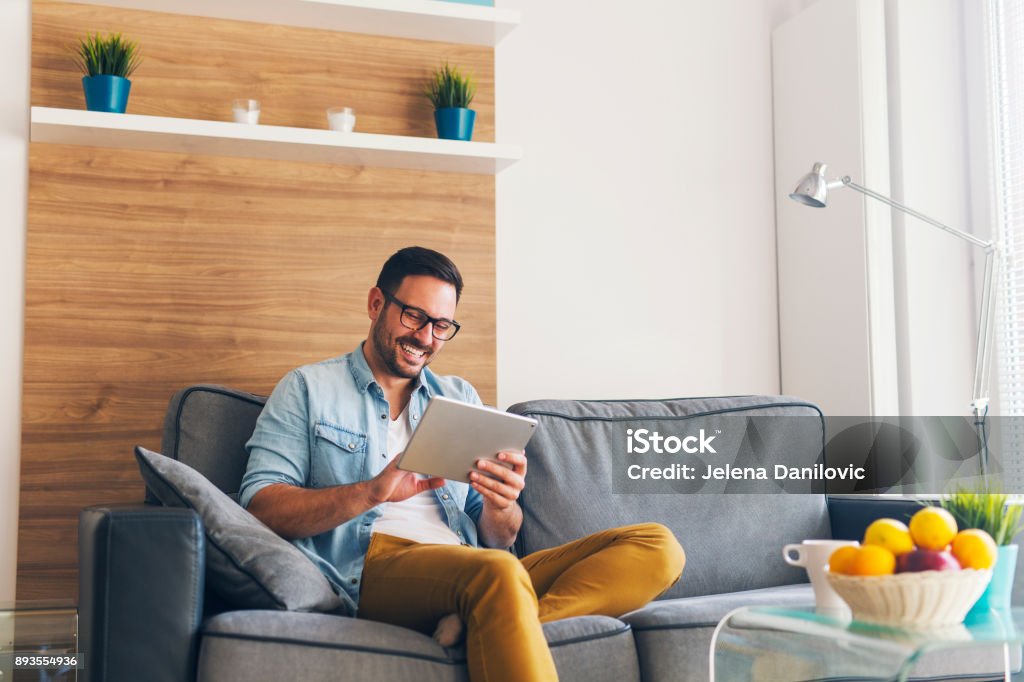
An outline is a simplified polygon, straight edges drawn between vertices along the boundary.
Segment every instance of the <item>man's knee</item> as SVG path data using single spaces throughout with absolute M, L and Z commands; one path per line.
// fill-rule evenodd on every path
M 642 523 L 629 526 L 625 529 L 631 540 L 648 550 L 649 558 L 645 560 L 645 564 L 659 581 L 664 584 L 666 589 L 676 583 L 682 575 L 685 564 L 685 552 L 673 532 L 664 525 L 657 523 Z
M 479 587 L 496 589 L 502 591 L 527 589 L 532 593 L 533 589 L 529 574 L 518 559 L 512 554 L 499 550 L 481 550 L 475 562 L 476 575 L 473 582 Z

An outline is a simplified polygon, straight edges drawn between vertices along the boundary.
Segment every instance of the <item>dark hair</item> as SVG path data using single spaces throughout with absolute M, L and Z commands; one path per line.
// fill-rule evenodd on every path
M 424 275 L 431 276 L 453 285 L 456 291 L 456 302 L 460 298 L 463 285 L 462 277 L 456 265 L 446 256 L 436 251 L 422 247 L 413 246 L 402 249 L 395 253 L 384 263 L 376 283 L 377 287 L 391 294 L 396 292 L 407 275 Z

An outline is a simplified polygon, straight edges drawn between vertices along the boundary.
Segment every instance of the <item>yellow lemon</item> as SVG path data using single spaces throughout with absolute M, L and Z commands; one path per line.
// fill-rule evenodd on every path
M 914 541 L 919 548 L 937 551 L 943 551 L 958 533 L 957 522 L 951 513 L 939 507 L 929 506 L 918 511 L 910 520 L 909 530 Z
M 853 563 L 857 556 L 859 548 L 855 546 L 850 545 L 838 548 L 829 556 L 829 571 L 834 573 L 846 575 L 852 574 L 852 569 Z
M 889 575 L 895 573 L 896 563 L 895 555 L 889 549 L 876 545 L 867 545 L 859 548 L 850 568 L 851 575 L 866 576 Z
M 914 550 L 914 543 L 909 530 L 905 524 L 897 520 L 889 518 L 882 518 L 871 523 L 866 530 L 863 542 L 864 545 L 876 545 L 889 549 L 896 557 Z
M 978 529 L 970 529 L 959 532 L 952 541 L 952 553 L 963 569 L 988 569 L 995 565 L 998 551 L 996 543 L 986 531 Z

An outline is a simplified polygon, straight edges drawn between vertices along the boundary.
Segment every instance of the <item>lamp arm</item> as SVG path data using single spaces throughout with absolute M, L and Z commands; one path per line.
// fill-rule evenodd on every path
M 840 184 L 853 189 L 983 249 L 985 253 L 985 264 L 979 321 L 973 395 L 971 407 L 978 430 L 982 476 L 988 472 L 988 445 L 984 429 L 990 401 L 988 386 L 992 320 L 995 291 L 996 271 L 999 265 L 998 251 L 993 241 L 985 241 L 961 230 L 948 226 L 918 212 L 896 201 L 853 182 L 849 176 L 845 176 L 839 180 L 828 183 L 828 189 Z
M 972 407 L 975 413 L 979 417 L 987 413 L 989 398 L 988 386 L 991 337 L 991 331 L 995 293 L 996 272 L 999 266 L 998 250 L 993 247 L 986 250 L 986 254 L 978 332 L 976 364 L 974 382 L 974 398 L 972 402 Z
M 973 399 L 971 405 L 975 420 L 975 426 L 978 431 L 978 438 L 980 461 L 980 471 L 983 477 L 988 474 L 989 460 L 988 442 L 985 428 L 990 402 L 988 387 L 992 316 L 995 294 L 996 271 L 999 265 L 999 255 L 995 247 L 986 249 L 985 271 L 983 280 L 982 303 L 979 322 Z
M 981 248 L 985 251 L 985 265 L 979 322 L 973 399 L 971 405 L 976 415 L 980 416 L 987 411 L 989 401 L 988 382 L 990 352 L 990 333 L 994 292 L 995 271 L 998 265 L 996 247 L 992 241 L 985 241 L 965 232 L 939 222 L 887 197 L 854 182 L 848 175 L 839 180 L 843 186 L 849 187 Z
M 896 201 L 853 182 L 849 175 L 841 179 L 842 184 L 899 210 L 986 250 L 987 253 L 994 248 L 993 242 L 982 240 L 970 234 L 955 228 L 948 226 L 918 212 Z

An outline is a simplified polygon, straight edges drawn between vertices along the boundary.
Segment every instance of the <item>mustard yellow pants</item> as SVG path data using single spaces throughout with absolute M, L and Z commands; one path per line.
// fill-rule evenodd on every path
M 557 680 L 557 673 L 540 624 L 581 615 L 618 616 L 642 606 L 674 584 L 680 578 L 685 561 L 684 552 L 672 532 L 660 524 L 646 523 L 605 530 L 561 546 L 537 552 L 520 559 L 505 551 L 453 545 L 422 544 L 383 534 L 373 534 L 365 561 L 359 607 L 359 617 L 399 625 L 431 634 L 440 618 L 456 611 L 465 623 L 469 676 L 472 682 L 524 682 Z

